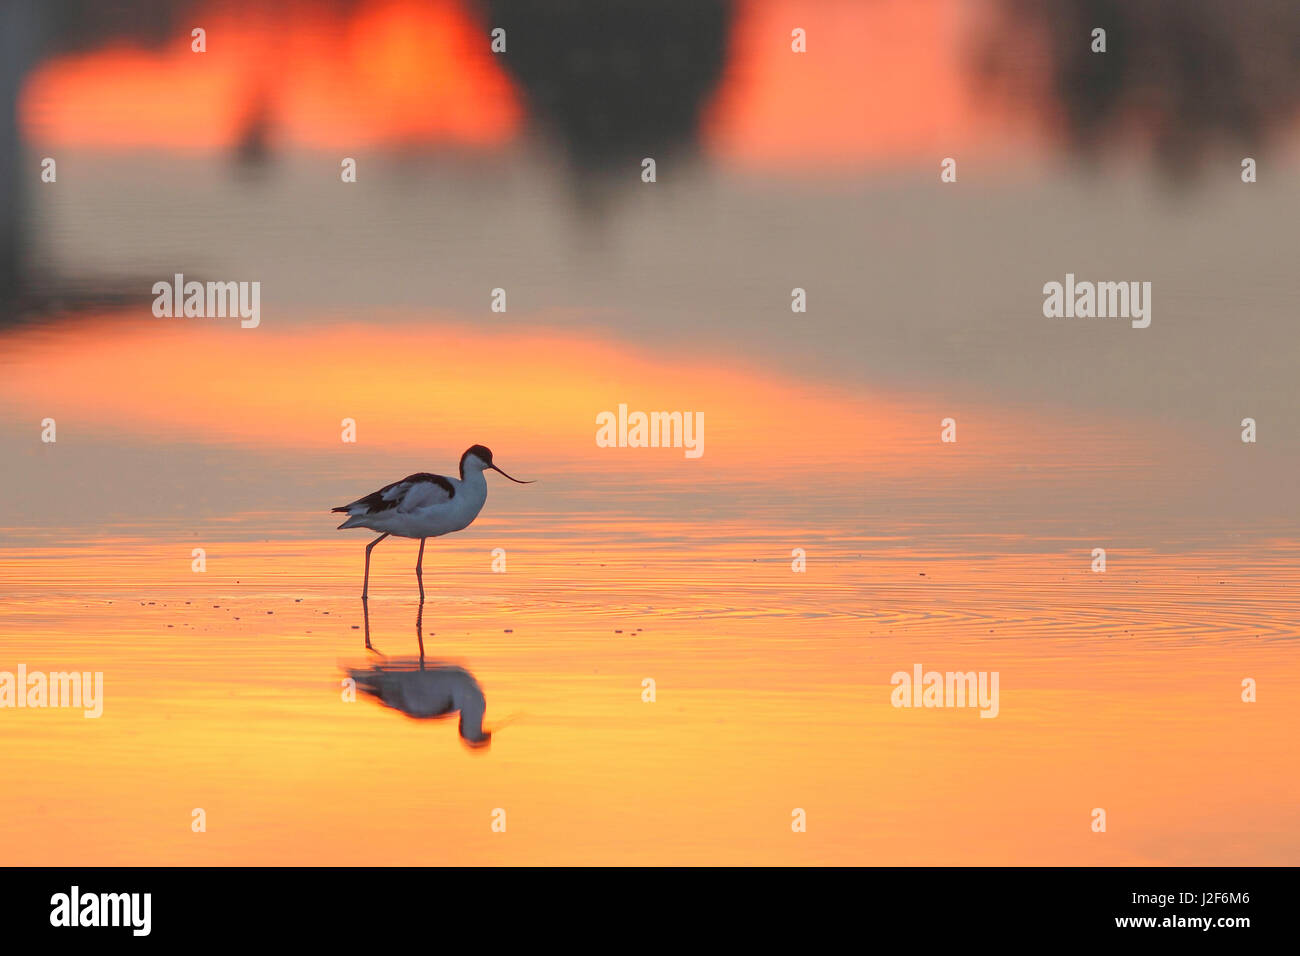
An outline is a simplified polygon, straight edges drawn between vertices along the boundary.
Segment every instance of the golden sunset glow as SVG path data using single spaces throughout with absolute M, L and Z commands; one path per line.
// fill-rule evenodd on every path
M 716 157 L 752 170 L 803 169 L 825 166 L 851 168 L 870 163 L 934 160 L 952 153 L 954 142 L 981 152 L 1000 140 L 1042 140 L 1008 106 L 989 102 L 970 75 L 969 64 L 974 55 L 967 28 L 977 8 L 956 0 L 881 0 L 869 3 L 835 0 L 810 5 L 796 0 L 741 0 L 732 39 L 735 61 L 705 119 L 704 140 Z M 791 25 L 803 29 L 816 56 L 791 55 Z
M 848 501 L 858 482 L 890 476 L 932 488 L 936 442 L 918 442 L 917 400 L 803 386 L 761 367 L 707 368 L 584 336 L 481 329 L 454 320 L 389 322 L 384 360 L 349 350 L 369 330 L 343 322 L 241 331 L 163 319 L 150 326 L 106 316 L 61 336 L 10 333 L 0 402 L 29 419 L 40 409 L 129 445 L 189 436 L 246 448 L 240 455 L 338 455 L 340 408 L 356 418 L 368 443 L 423 460 L 429 447 L 489 434 L 507 467 L 541 484 L 494 487 L 481 529 L 432 543 L 425 570 L 435 590 L 422 622 L 429 656 L 470 667 L 488 695 L 488 725 L 502 724 L 487 756 L 465 753 L 451 723 L 402 721 L 372 704 L 338 704 L 339 665 L 364 660 L 357 589 L 361 538 L 333 532 L 327 493 L 285 522 L 296 541 L 236 541 L 240 514 L 215 516 L 204 531 L 159 542 L 143 527 L 81 541 L 74 552 L 56 545 L 0 548 L 0 580 L 14 599 L 7 646 L 32 668 L 92 666 L 106 671 L 106 713 L 133 726 L 135 745 L 173 770 L 154 783 L 96 742 L 109 724 L 28 710 L 5 715 L 25 745 L 17 770 L 46 787 L 45 814 L 81 822 L 37 835 L 4 803 L 0 833 L 17 862 L 245 863 L 616 862 L 632 852 L 641 862 L 955 863 L 954 845 L 986 862 L 1140 863 L 1201 858 L 1161 834 L 1203 826 L 1203 807 L 1175 801 L 1180 790 L 1222 779 L 1222 801 L 1249 787 L 1260 813 L 1286 818 L 1293 778 L 1267 763 L 1284 746 L 1299 676 L 1274 595 L 1294 588 L 1297 542 L 1273 541 L 1270 561 L 1230 574 L 1221 553 L 1128 554 L 1118 577 L 1088 573 L 1086 537 L 1054 555 L 1015 554 L 1019 535 L 979 534 L 978 556 L 918 545 L 917 531 L 895 517 L 848 527 L 817 505 L 788 508 L 791 480 Z M 616 396 L 650 407 L 665 393 L 706 410 L 708 449 L 694 480 L 708 484 L 742 473 L 761 520 L 637 514 L 635 500 L 598 506 L 577 499 L 547 515 L 565 481 L 546 461 L 582 462 L 597 488 L 646 481 L 681 489 L 679 450 L 636 459 L 595 448 L 593 414 Z M 987 723 L 968 711 L 914 716 L 889 708 L 887 674 L 912 663 L 1001 670 L 1002 715 Z M 377 548 L 369 627 L 377 650 L 397 656 L 415 653 L 410 541 Z M 946 480 L 1005 483 L 999 459 L 1033 458 L 1052 424 L 990 411 L 985 453 L 947 462 Z M 1059 824 L 1081 788 L 1123 811 L 1123 825 L 1104 846 Z M 195 847 L 186 829 L 160 823 L 171 805 L 202 803 L 224 834 Z M 795 845 L 779 832 L 751 837 L 790 805 L 818 807 L 816 836 Z M 437 802 L 438 846 L 409 839 L 428 822 L 425 787 L 455 766 L 459 788 Z M 1271 675 L 1269 702 L 1243 710 L 1224 669 Z M 351 827 L 357 802 L 383 802 L 364 843 L 329 846 L 323 835 Z M 355 745 L 392 788 L 371 798 L 362 779 L 335 771 Z M 483 805 L 518 807 L 508 853 L 479 824 Z M 504 391 L 461 358 L 485 353 L 514 385 Z M 1103 745 L 1141 726 L 1144 742 L 1118 759 Z M 641 703 L 634 690 L 649 672 L 664 690 L 655 708 Z M 790 575 L 790 541 L 809 547 L 810 575 Z M 1189 722 L 1169 718 L 1191 696 L 1213 700 Z M 1053 750 L 1027 773 L 1023 754 L 1047 737 Z M 511 574 L 490 573 L 488 548 L 508 551 Z M 824 478 L 798 477 L 788 464 L 830 466 Z M 361 482 L 378 464 L 369 456 L 346 466 Z M 1286 848 L 1260 843 L 1251 858 L 1282 860 Z M 193 546 L 206 548 L 207 571 L 190 573 Z M 984 822 L 1016 816 L 1016 838 Z M 84 806 L 84 780 L 99 780 L 93 810 Z M 1218 754 L 1212 770 L 1189 758 L 1193 750 Z M 553 766 L 586 767 L 555 780 Z
M 491 434 L 496 442 L 539 457 L 558 447 L 568 457 L 610 463 L 594 441 L 597 414 L 625 403 L 632 410 L 660 410 L 669 405 L 706 413 L 708 458 L 698 464 L 708 470 L 750 468 L 775 456 L 799 464 L 909 471 L 943 466 L 927 433 L 938 433 L 941 424 L 920 397 L 890 396 L 808 385 L 761 367 L 731 362 L 726 369 L 578 335 L 516 327 L 494 331 L 467 322 L 394 317 L 379 349 L 357 348 L 373 334 L 365 325 L 317 324 L 258 329 L 255 351 L 235 320 L 206 327 L 171 318 L 127 326 L 108 318 L 72 338 L 54 340 L 40 333 L 10 335 L 10 347 L 21 362 L 0 385 L 0 399 L 33 411 L 41 407 L 127 433 L 187 435 L 259 445 L 330 448 L 338 444 L 342 417 L 360 422 L 370 443 L 421 448 L 449 433 Z M 1010 422 L 1003 416 L 971 417 L 971 443 L 983 447 L 978 455 L 964 455 L 961 448 L 939 449 L 970 467 L 987 467 L 1010 447 L 1033 457 L 1036 443 L 1023 438 L 1049 429 L 1049 417 Z M 493 354 L 492 375 L 463 358 Z
M 276 141 L 296 147 L 353 148 L 416 142 L 446 142 L 478 147 L 499 145 L 514 135 L 522 114 L 509 81 L 492 60 L 478 29 L 457 1 L 371 0 L 346 19 L 325 4 L 300 4 L 291 12 L 230 15 L 219 4 L 197 17 L 213 39 L 206 53 L 192 53 L 188 36 L 176 37 L 158 50 L 122 45 L 53 59 L 28 80 L 21 109 L 29 137 L 52 146 L 97 145 L 121 149 L 154 147 L 187 150 L 235 145 L 252 112 L 262 111 Z

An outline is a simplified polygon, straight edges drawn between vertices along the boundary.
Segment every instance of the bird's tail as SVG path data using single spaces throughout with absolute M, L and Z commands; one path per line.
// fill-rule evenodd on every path
M 331 509 L 332 513 L 345 513 L 350 516 L 338 526 L 336 530 L 344 529 L 358 526 L 359 520 L 365 517 L 365 511 L 355 513 L 351 510 L 355 505 L 349 505 L 345 506 L 341 506 Z

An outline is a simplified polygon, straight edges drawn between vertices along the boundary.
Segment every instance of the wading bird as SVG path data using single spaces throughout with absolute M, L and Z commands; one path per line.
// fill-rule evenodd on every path
M 383 532 L 366 546 L 362 600 L 367 600 L 371 550 L 388 535 L 420 539 L 420 548 L 415 569 L 422 602 L 425 595 L 422 579 L 422 560 L 426 539 L 462 530 L 471 524 L 485 504 L 487 492 L 484 470 L 493 469 L 515 483 L 534 483 L 513 478 L 493 464 L 491 451 L 483 445 L 473 445 L 460 457 L 460 479 L 425 473 L 413 474 L 351 503 L 331 510 L 350 516 L 337 528 L 344 529 L 360 527 Z

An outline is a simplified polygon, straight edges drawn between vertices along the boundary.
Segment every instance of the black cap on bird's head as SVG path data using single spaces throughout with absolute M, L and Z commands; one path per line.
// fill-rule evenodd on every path
M 515 479 L 493 464 L 492 451 L 485 446 L 480 444 L 475 444 L 465 451 L 460 462 L 460 472 L 462 480 L 465 475 L 466 463 L 471 457 L 478 460 L 481 464 L 481 470 L 488 469 L 497 471 L 510 480 L 517 483 L 534 483 L 530 481 Z
M 482 460 L 485 465 L 491 466 L 492 462 L 492 451 L 485 446 L 480 444 L 475 444 L 465 451 L 462 457 L 462 466 L 468 456 L 473 455 Z

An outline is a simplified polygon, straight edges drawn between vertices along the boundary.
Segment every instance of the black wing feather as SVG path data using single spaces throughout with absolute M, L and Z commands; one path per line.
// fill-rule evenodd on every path
M 384 496 L 398 486 L 428 482 L 439 486 L 446 492 L 449 499 L 454 497 L 455 489 L 451 482 L 444 476 L 428 473 L 416 473 L 396 482 L 391 483 L 372 493 L 347 505 L 333 508 L 333 512 L 349 513 L 360 506 L 364 508 L 363 514 L 371 515 L 394 509 L 400 505 L 403 495 Z

